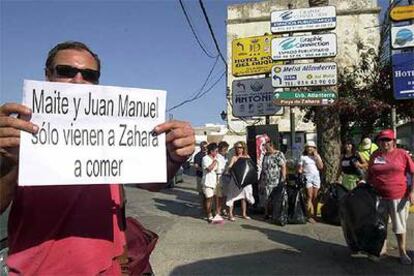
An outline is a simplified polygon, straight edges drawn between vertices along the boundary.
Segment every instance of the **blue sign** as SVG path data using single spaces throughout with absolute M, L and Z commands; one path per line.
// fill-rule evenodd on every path
M 393 84 L 394 92 L 394 98 L 398 100 L 405 99 L 414 99 L 414 52 L 406 52 L 402 53 L 393 54 L 392 59 Z

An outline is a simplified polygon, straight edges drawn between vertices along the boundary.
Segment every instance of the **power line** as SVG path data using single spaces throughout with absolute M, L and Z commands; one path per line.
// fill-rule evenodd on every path
M 209 52 L 208 52 L 205 45 L 198 36 L 189 17 L 189 16 L 186 11 L 183 3 L 182 0 L 179 0 L 180 5 L 183 12 L 185 16 L 187 22 L 198 44 L 202 50 L 208 57 L 212 58 L 216 58 L 218 56 L 214 56 Z
M 167 110 L 167 112 L 169 112 L 182 106 L 184 106 L 183 105 L 196 100 L 200 98 L 212 90 L 212 88 L 214 88 L 225 75 L 226 74 L 226 70 L 224 70 L 221 74 L 221 76 L 205 91 L 201 93 L 200 93 L 194 97 L 190 99 L 184 101 L 174 106 Z
M 196 100 L 194 99 L 198 99 L 199 95 L 203 92 L 203 90 L 207 84 L 214 70 L 218 60 L 218 56 L 217 56 L 208 74 L 201 87 L 196 91 L 187 99 L 172 107 L 171 109 L 167 110 L 168 111 L 169 111 L 177 107 L 181 106 L 182 103 L 186 103 Z
M 203 4 L 202 0 L 199 0 L 199 3 L 201 8 L 203 12 L 204 17 L 208 25 L 209 30 L 212 37 L 217 50 L 222 60 L 226 67 L 226 72 L 228 66 L 226 61 L 224 57 L 221 52 L 219 47 L 215 36 L 213 31 L 207 14 Z
M 192 98 L 193 97 L 197 97 L 201 92 L 202 94 L 202 91 L 207 84 L 209 79 L 211 75 L 214 70 L 214 69 L 217 64 L 218 60 L 218 56 L 216 56 L 214 63 L 208 74 L 208 75 L 205 80 L 202 86 L 199 90 L 198 92 L 194 92 L 190 97 Z

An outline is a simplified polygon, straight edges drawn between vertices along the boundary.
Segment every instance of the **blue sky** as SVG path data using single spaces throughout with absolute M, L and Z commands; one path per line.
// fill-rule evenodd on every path
M 167 106 L 173 106 L 188 98 L 201 87 L 214 61 L 203 53 L 197 43 L 186 22 L 178 0 L 135 1 L 8 1 L 1 0 L 1 102 L 21 101 L 21 89 L 23 79 L 43 80 L 44 61 L 48 50 L 58 42 L 66 40 L 78 40 L 86 43 L 98 53 L 103 62 L 101 84 L 142 88 L 163 89 L 168 91 Z M 225 77 L 213 89 L 202 98 L 173 111 L 174 118 L 190 121 L 194 125 L 201 125 L 208 122 L 222 123 L 219 114 L 225 107 Z M 223 53 L 226 56 L 225 33 L 226 5 L 247 1 L 218 1 L 205 0 L 204 4 Z M 202 14 L 198 1 L 184 0 L 184 4 L 194 23 L 197 31 L 211 53 L 217 53 Z M 212 75 L 213 83 L 225 68 L 220 60 Z
M 21 90 L 23 79 L 44 80 L 43 71 L 45 58 L 49 49 L 59 42 L 67 40 L 77 40 L 85 42 L 98 53 L 103 62 L 101 84 L 142 88 L 163 89 L 168 91 L 167 106 L 171 107 L 187 99 L 200 89 L 214 61 L 202 52 L 188 26 L 178 0 L 151 0 L 106 1 L 102 0 L 66 1 L 52 1 L 34 0 L 30 1 L 0 0 L 0 34 L 0 62 L 1 66 L 0 77 L 0 102 L 21 102 Z M 201 125 L 205 123 L 222 123 L 219 114 L 225 107 L 225 77 L 204 97 L 171 112 L 175 118 L 189 121 L 194 125 Z M 227 14 L 227 6 L 231 4 L 256 1 L 228 0 L 203 0 L 222 53 L 226 58 L 225 22 Z M 198 34 L 210 52 L 217 54 L 197 0 L 184 0 L 184 4 L 193 21 Z M 211 85 L 224 69 L 223 63 L 219 61 L 212 75 Z

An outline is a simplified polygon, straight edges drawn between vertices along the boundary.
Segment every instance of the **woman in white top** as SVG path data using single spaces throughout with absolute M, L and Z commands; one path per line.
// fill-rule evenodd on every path
M 235 220 L 233 211 L 234 207 L 233 205 L 235 201 L 241 200 L 242 216 L 245 219 L 251 219 L 247 214 L 247 206 L 246 199 L 250 204 L 254 204 L 253 190 L 251 184 L 247 185 L 241 189 L 238 188 L 232 179 L 230 185 L 229 183 L 226 205 L 229 206 L 229 221 L 234 221 Z M 247 147 L 245 142 L 241 141 L 234 144 L 235 154 L 229 162 L 228 171 L 230 171 L 232 167 L 236 162 L 240 158 L 250 158 L 247 152 Z
M 318 191 L 320 187 L 321 182 L 320 178 L 319 171 L 323 169 L 323 163 L 321 158 L 317 151 L 316 143 L 310 141 L 305 145 L 305 149 L 303 154 L 300 158 L 298 166 L 298 173 L 303 173 L 306 178 L 307 199 L 307 203 L 308 221 L 314 224 L 316 218 L 317 210 L 317 197 Z

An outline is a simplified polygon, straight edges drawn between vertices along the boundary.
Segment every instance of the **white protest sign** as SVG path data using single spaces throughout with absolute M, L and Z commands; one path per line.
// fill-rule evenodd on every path
M 19 173 L 19 186 L 86 184 L 139 183 L 166 182 L 166 158 L 165 135 L 156 136 L 151 133 L 155 126 L 165 121 L 166 91 L 106 86 L 33 81 L 25 80 L 23 88 L 23 104 L 31 108 L 33 112 L 31 121 L 39 126 L 39 130 L 36 136 L 25 132 L 21 133 Z

